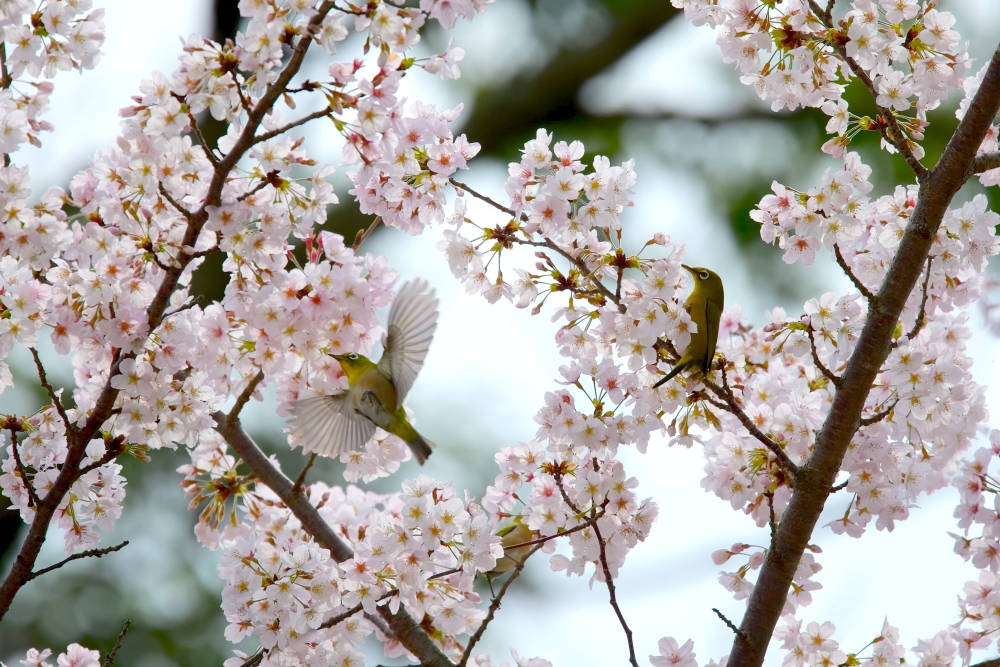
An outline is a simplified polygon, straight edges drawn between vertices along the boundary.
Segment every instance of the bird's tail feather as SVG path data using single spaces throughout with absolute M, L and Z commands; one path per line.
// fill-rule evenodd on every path
M 433 442 L 424 438 L 418 434 L 414 434 L 415 437 L 407 441 L 407 443 L 419 465 L 423 465 L 436 446 Z
M 684 368 L 684 364 L 678 363 L 666 376 L 662 378 L 651 387 L 656 388 L 669 381 L 672 378 Z

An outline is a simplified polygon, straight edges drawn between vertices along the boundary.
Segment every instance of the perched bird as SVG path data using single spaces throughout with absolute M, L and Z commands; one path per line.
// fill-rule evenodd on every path
M 694 287 L 684 306 L 697 328 L 683 354 L 670 372 L 653 385 L 655 389 L 683 370 L 709 372 L 714 358 L 717 343 L 720 319 L 724 306 L 724 292 L 722 280 L 716 273 L 704 268 L 681 265 L 694 277 Z
M 504 556 L 498 559 L 494 568 L 486 572 L 487 579 L 491 581 L 496 577 L 511 571 L 527 557 L 531 550 L 532 546 L 517 546 L 531 541 L 534 532 L 522 521 L 521 517 L 515 517 L 512 521 L 495 533 L 501 537 L 501 544 L 504 550 Z
M 383 354 L 377 365 L 364 356 L 354 353 L 331 355 L 339 361 L 349 383 L 348 391 L 335 395 L 311 397 L 293 402 L 288 423 L 293 445 L 302 444 L 304 451 L 331 457 L 362 448 L 378 427 L 399 437 L 408 444 L 419 464 L 425 463 L 435 445 L 418 434 L 406 417 L 402 404 L 424 361 L 436 328 L 438 312 L 438 301 L 426 281 L 418 279 L 404 284 L 400 289 L 390 311 Z

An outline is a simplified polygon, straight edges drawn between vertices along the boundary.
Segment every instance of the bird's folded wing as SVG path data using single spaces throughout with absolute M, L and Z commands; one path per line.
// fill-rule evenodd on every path
M 721 304 L 709 298 L 706 302 L 706 325 L 708 337 L 707 342 L 706 357 L 703 361 L 702 367 L 706 373 L 711 370 L 711 367 L 715 354 L 719 332 L 720 321 L 722 312 Z
M 420 278 L 403 285 L 397 295 L 390 312 L 383 355 L 377 366 L 381 372 L 391 378 L 397 393 L 397 405 L 401 405 L 425 359 L 436 328 L 438 313 L 438 301 L 428 283 Z
M 354 412 L 347 400 L 347 393 L 333 396 L 318 396 L 296 401 L 291 404 L 291 415 L 288 421 L 290 437 L 289 441 L 292 447 L 301 445 L 306 453 L 314 452 L 322 456 L 335 457 L 342 453 L 357 450 L 363 447 L 375 432 L 376 426 L 364 416 Z

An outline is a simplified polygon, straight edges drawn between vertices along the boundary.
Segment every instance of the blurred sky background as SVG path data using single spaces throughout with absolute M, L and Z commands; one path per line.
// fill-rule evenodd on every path
M 462 129 L 484 152 L 459 179 L 502 201 L 507 164 L 540 125 L 556 133 L 555 140 L 584 140 L 589 164 L 595 154 L 636 161 L 635 206 L 623 215 L 626 240 L 634 251 L 657 231 L 686 246 L 688 263 L 714 268 L 724 278 L 728 304 L 742 303 L 748 321 L 761 326 L 765 310 L 779 305 L 798 315 L 805 300 L 851 289 L 834 264 L 823 258 L 810 267 L 783 265 L 780 251 L 763 244 L 747 214 L 775 179 L 804 191 L 838 163 L 819 152 L 826 117 L 813 110 L 774 115 L 719 57 L 712 30 L 692 28 L 665 0 L 500 0 L 482 16 L 450 33 L 427 31 L 420 53 L 441 52 L 450 38 L 467 52 L 461 81 L 443 82 L 418 70 L 406 78 L 403 94 L 447 106 L 466 103 Z M 187 511 L 175 469 L 189 460 L 184 453 L 162 450 L 149 465 L 125 462 L 129 493 L 124 516 L 100 546 L 132 542 L 115 555 L 75 562 L 26 586 L 0 628 L 0 659 L 13 666 L 28 646 L 60 650 L 75 640 L 106 652 L 127 617 L 134 623 L 117 661 L 135 667 L 215 665 L 230 655 L 219 604 L 218 554 L 199 548 L 191 531 L 196 515 Z M 534 416 L 565 362 L 552 343 L 551 305 L 540 316 L 466 295 L 437 249 L 440 227 L 416 237 L 381 229 L 363 248 L 386 257 L 406 278 L 421 276 L 434 283 L 442 300 L 439 332 L 409 402 L 421 431 L 441 445 L 423 470 L 410 461 L 397 476 L 369 487 L 387 493 L 422 472 L 480 495 L 495 476 L 494 451 L 534 437 Z M 661 513 L 649 539 L 631 553 L 618 582 L 618 596 L 643 665 L 660 637 L 693 638 L 700 663 L 728 653 L 733 636 L 710 609 L 716 606 L 738 624 L 745 606 L 720 587 L 709 553 L 737 542 L 766 545 L 768 533 L 701 488 L 703 458 L 697 449 L 668 448 L 664 437 L 655 436 L 644 456 L 626 447 L 620 457 L 639 482 L 638 497 L 655 497 Z M 822 589 L 799 615 L 803 622 L 833 620 L 844 652 L 858 651 L 880 633 L 884 617 L 897 626 L 907 647 L 958 620 L 956 596 L 975 571 L 952 553 L 956 492 L 946 490 L 926 499 L 892 534 L 871 530 L 861 541 L 817 530 Z M 27 148 L 15 156 L 17 165 L 29 164 L 36 193 L 53 183 L 66 186 L 92 153 L 116 139 L 119 110 L 154 68 L 169 74 L 188 34 L 232 35 L 231 1 L 97 0 L 107 9 L 105 55 L 97 70 L 57 77 L 47 119 L 56 125 L 41 149 Z M 556 666 L 626 664 L 626 642 L 601 585 L 551 572 L 542 553 L 527 568 L 479 647 L 500 663 L 510 652 L 548 658 Z M 943 1 L 940 8 L 955 13 L 978 70 L 1000 40 L 1000 4 L 992 0 Z M 265 404 L 244 412 L 246 425 L 264 449 L 278 453 L 287 473 L 296 474 L 304 459 L 285 447 L 272 393 Z M 873 198 L 913 177 L 869 139 L 856 145 L 875 170 Z M 974 309 L 970 346 L 977 381 L 990 385 L 998 343 Z M 925 164 L 936 158 L 954 127 L 955 97 L 932 115 Z M 367 223 L 353 208 L 338 167 L 340 206 L 331 212 L 330 226 L 350 238 Z M 340 148 L 329 125 L 313 123 L 306 131 L 311 157 L 338 164 Z M 29 388 L 4 392 L 2 413 L 30 413 L 44 401 Z M 13 371 L 26 388 L 34 383 L 30 358 L 20 349 L 12 357 Z M 51 379 L 67 387 L 73 376 L 67 359 L 48 354 Z M 52 535 L 38 563 L 43 566 L 64 558 L 61 536 Z M 338 462 L 321 461 L 311 476 L 343 484 Z M 326 54 L 313 53 L 304 75 L 319 79 L 325 74 Z M 850 496 L 832 496 L 823 524 L 844 512 Z M 848 96 L 854 111 L 872 108 L 855 89 Z M 221 291 L 208 270 L 200 288 L 208 295 Z M 359 44 L 354 38 L 340 46 L 341 58 L 353 58 Z M 1000 415 L 995 381 L 988 395 L 994 415 Z M 473 204 L 471 217 L 490 221 L 490 213 Z M 771 649 L 766 664 L 778 665 L 783 654 Z M 15 550 L 7 549 L 1 570 L 6 573 Z M 369 663 L 394 664 L 375 651 Z M 962 201 L 979 190 L 972 184 L 958 196 Z

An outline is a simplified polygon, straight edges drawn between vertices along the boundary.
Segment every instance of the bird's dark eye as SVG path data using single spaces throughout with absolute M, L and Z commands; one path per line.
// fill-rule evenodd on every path
M 347 355 L 349 359 L 353 360 L 357 360 L 358 359 L 358 355 L 355 353 L 351 353 Z
M 703 280 L 707 280 L 709 277 L 709 273 L 706 271 L 702 271 L 699 273 L 699 277 Z

